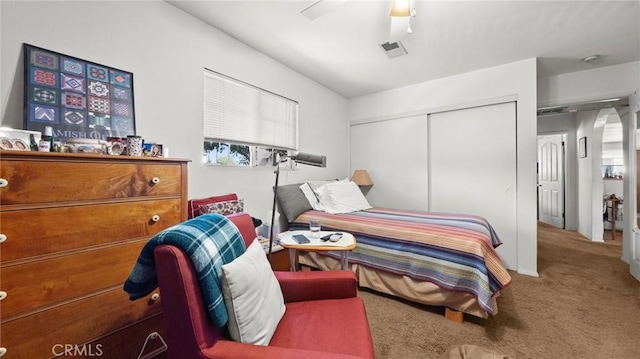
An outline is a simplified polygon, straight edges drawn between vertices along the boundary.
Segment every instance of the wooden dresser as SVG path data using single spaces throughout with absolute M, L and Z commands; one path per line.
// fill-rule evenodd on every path
M 164 229 L 187 219 L 187 176 L 188 160 L 138 157 L 8 151 L 0 151 L 0 298 L 0 350 L 6 351 L 2 358 L 51 358 L 58 355 L 66 357 L 137 358 L 146 340 L 150 336 L 143 357 L 153 357 L 153 351 L 163 358 L 161 338 L 150 334 L 156 332 L 162 336 L 164 332 L 159 292 L 151 294 L 147 298 L 131 301 L 122 288 L 143 246 L 150 237 Z

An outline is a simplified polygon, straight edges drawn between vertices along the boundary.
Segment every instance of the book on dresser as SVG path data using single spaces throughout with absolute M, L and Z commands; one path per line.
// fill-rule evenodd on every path
M 0 291 L 3 295 L 0 301 L 0 346 L 8 358 L 48 358 L 59 355 L 99 356 L 105 358 L 137 358 L 145 344 L 144 357 L 165 357 L 163 340 L 164 328 L 161 305 L 162 295 L 157 290 L 145 300 L 130 301 L 122 286 L 145 243 L 155 234 L 187 219 L 187 170 L 189 161 L 183 159 L 14 151 L 0 151 Z

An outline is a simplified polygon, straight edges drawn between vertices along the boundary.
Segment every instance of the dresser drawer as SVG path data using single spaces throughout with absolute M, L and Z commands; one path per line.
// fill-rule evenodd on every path
M 84 298 L 73 302 L 9 321 L 2 321 L 0 327 L 0 335 L 3 347 L 7 348 L 6 358 L 17 359 L 49 358 L 54 356 L 53 350 L 60 349 L 59 345 L 81 345 L 94 341 L 91 346 L 87 345 L 84 349 L 86 355 L 73 357 L 88 357 L 90 349 L 95 357 L 108 358 L 119 358 L 108 354 L 102 346 L 98 347 L 99 339 L 121 328 L 148 318 L 161 312 L 160 300 L 154 301 L 150 300 L 150 296 L 134 301 L 129 300 L 126 293 L 120 288 L 115 288 L 100 294 Z M 98 349 L 103 350 L 103 356 L 97 356 Z M 134 349 L 140 350 L 142 343 L 136 344 L 141 346 Z
M 1 290 L 8 294 L 0 303 L 1 314 L 3 319 L 16 314 L 36 310 L 42 307 L 49 306 L 84 295 L 97 292 L 116 285 L 122 287 L 135 263 L 146 240 L 141 240 L 120 245 L 107 247 L 96 250 L 82 251 L 70 255 L 54 257 L 44 260 L 3 267 L 0 272 L 0 280 Z
M 60 202 L 138 197 L 143 196 L 180 196 L 182 185 L 181 164 L 151 163 L 80 162 L 51 162 L 45 163 L 33 161 L 9 160 L 3 160 L 0 164 L 0 178 L 7 180 L 7 185 L 0 189 L 0 204 L 5 205 L 22 204 L 20 205 L 53 202 Z
M 180 198 L 174 199 L 152 200 L 93 205 L 9 211 L 0 212 L 0 233 L 6 236 L 6 240 L 0 246 L 0 263 L 3 267 L 9 261 L 58 252 L 73 250 L 151 236 L 170 226 L 181 222 L 182 210 L 182 202 Z

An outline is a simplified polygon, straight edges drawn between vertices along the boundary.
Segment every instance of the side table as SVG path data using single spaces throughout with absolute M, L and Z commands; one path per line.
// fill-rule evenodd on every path
M 348 269 L 348 252 L 356 247 L 356 240 L 354 236 L 347 232 L 342 232 L 342 238 L 335 242 L 323 241 L 319 238 L 335 232 L 329 231 L 321 231 L 313 234 L 307 230 L 305 231 L 289 231 L 278 234 L 279 244 L 283 247 L 289 249 L 290 265 L 290 271 L 296 271 L 297 264 L 290 258 L 297 258 L 298 250 L 309 251 L 341 251 L 341 269 Z M 296 234 L 301 234 L 309 238 L 310 242 L 303 244 L 299 244 L 291 237 Z

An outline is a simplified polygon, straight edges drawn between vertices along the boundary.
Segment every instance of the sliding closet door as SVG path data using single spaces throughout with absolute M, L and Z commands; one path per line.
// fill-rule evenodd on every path
M 356 169 L 363 169 L 367 170 L 374 184 L 367 194 L 367 198 L 372 206 L 406 209 L 427 210 L 427 115 L 422 115 L 350 125 L 351 167 L 351 173 Z
M 516 110 L 514 102 L 429 114 L 429 207 L 430 211 L 466 213 L 483 216 L 490 221 L 503 243 L 498 249 L 498 253 L 508 269 L 517 269 L 516 222 Z

